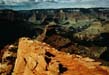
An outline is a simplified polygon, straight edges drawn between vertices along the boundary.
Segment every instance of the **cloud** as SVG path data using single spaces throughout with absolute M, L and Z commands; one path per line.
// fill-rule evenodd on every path
M 55 8 L 76 8 L 74 7 L 83 8 L 100 7 L 109 7 L 109 3 L 108 5 L 109 1 L 109 0 L 99 0 L 101 1 L 97 0 L 55 0 L 57 2 L 45 2 L 45 1 L 49 1 L 47 0 L 4 0 L 0 0 L 0 5 L 4 5 L 0 7 L 1 10 L 4 6 L 5 7 L 8 9 L 21 9 L 19 10 L 23 9 L 27 9 L 25 8 L 30 9 L 32 9 L 45 8 L 43 9 L 52 8 L 50 9 Z M 41 1 L 38 3 L 36 3 L 34 2 L 39 2 L 37 1 Z M 50 1 L 54 1 L 53 0 L 49 0 Z M 10 6 L 13 5 L 13 7 Z M 8 5 L 7 7 L 5 6 Z M 41 2 L 42 1 L 43 1 L 43 2 Z
M 7 5 L 12 4 L 25 2 L 29 2 L 29 0 L 0 0 L 0 3 L 7 4 Z
M 98 1 L 96 0 L 81 0 L 82 2 L 91 1 Z

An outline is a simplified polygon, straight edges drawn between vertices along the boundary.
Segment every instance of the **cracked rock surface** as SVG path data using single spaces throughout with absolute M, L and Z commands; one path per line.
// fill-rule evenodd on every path
M 14 70 L 12 75 L 109 75 L 109 68 L 104 66 L 99 65 L 102 63 L 98 62 L 94 62 L 96 61 L 87 57 L 82 57 L 78 55 L 71 55 L 64 52 L 61 52 L 57 50 L 49 45 L 45 43 L 40 42 L 35 40 L 36 41 L 31 40 L 27 38 L 22 38 L 21 40 L 20 38 L 18 49 L 17 58 L 15 64 Z

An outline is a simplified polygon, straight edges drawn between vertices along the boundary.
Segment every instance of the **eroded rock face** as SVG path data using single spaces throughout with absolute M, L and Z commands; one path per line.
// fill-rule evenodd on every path
M 17 46 L 14 44 L 10 44 L 12 45 L 6 45 L 0 52 L 0 75 L 11 75 L 11 73 L 14 67 L 15 61 L 17 54 Z
M 106 52 L 107 47 L 92 46 L 87 47 L 89 46 L 85 46 L 83 45 L 70 40 L 71 39 L 55 34 L 52 35 L 47 37 L 44 41 L 48 44 L 52 46 L 60 51 L 61 51 L 72 54 L 79 54 L 80 55 L 89 57 L 94 58 L 96 59 L 97 57 L 97 59 L 101 57 L 100 56 L 105 50 Z M 90 43 L 85 43 L 88 44 Z
M 22 38 L 19 43 L 17 57 L 13 73 L 13 75 L 81 75 L 79 74 L 84 75 L 84 74 L 87 75 L 109 75 L 109 68 L 108 68 L 104 66 L 100 66 L 100 62 L 96 62 L 92 59 L 85 57 L 87 58 L 84 58 L 80 56 L 76 55 L 72 55 L 62 52 L 59 51 L 49 45 L 48 44 L 37 41 L 30 40 L 27 38 Z

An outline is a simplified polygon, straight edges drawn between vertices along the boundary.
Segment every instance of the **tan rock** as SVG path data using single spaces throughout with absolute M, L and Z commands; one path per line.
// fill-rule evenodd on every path
M 23 38 L 21 39 L 20 39 L 18 51 L 17 57 L 14 69 L 13 75 L 109 75 L 109 68 L 104 66 L 100 66 L 100 62 L 96 62 L 93 60 L 89 58 L 84 58 L 80 56 L 76 55 L 72 55 L 62 52 L 59 51 L 54 48 L 53 48 L 50 46 L 48 44 L 37 41 L 28 40 L 27 38 Z

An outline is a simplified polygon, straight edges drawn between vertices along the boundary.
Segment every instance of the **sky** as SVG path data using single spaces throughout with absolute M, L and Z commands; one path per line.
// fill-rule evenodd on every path
M 39 1 L 51 1 L 53 0 L 0 0 L 0 2 L 4 2 L 7 3 L 10 2 L 8 3 L 15 2 L 17 3 L 18 2 L 25 2 L 34 1 L 38 2 Z M 55 0 L 54 1 L 59 1 L 57 2 L 63 1 L 61 2 L 66 2 L 73 1 L 71 2 L 82 1 L 90 1 L 88 0 Z
M 26 3 L 33 2 L 39 2 L 50 1 L 63 2 L 68 2 L 66 3 L 71 2 L 81 3 L 85 3 L 85 2 L 87 3 L 90 2 L 88 3 L 92 2 L 97 4 L 101 3 L 99 4 L 104 3 L 109 4 L 109 0 L 0 0 L 0 4 L 2 4 L 13 5 L 14 4 L 28 2 Z
M 99 7 L 105 7 L 109 8 L 109 0 L 0 0 L 0 9 L 5 9 L 3 8 L 8 9 L 8 8 L 11 9 L 43 9 L 46 8 L 44 9 L 51 8 L 84 8 Z
M 54 0 L 4 0 L 0 0 L 1 5 L 2 3 L 6 4 L 10 4 L 10 6 L 13 2 L 13 4 L 16 3 L 29 2 L 33 1 L 37 2 L 46 1 L 52 1 Z M 53 1 L 59 2 L 105 2 L 105 3 L 109 2 L 109 0 L 56 0 Z

